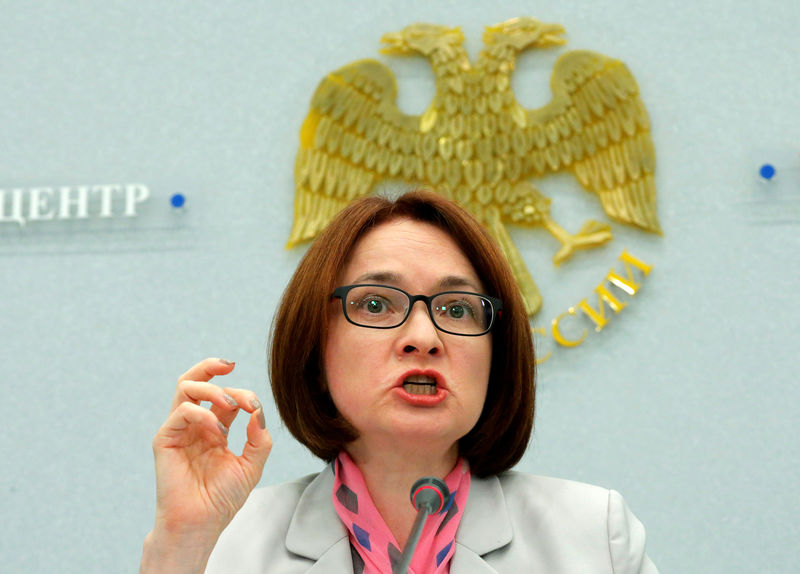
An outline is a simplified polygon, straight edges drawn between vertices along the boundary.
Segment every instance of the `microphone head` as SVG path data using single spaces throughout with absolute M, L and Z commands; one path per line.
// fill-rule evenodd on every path
M 411 501 L 416 510 L 420 511 L 424 508 L 431 514 L 435 514 L 439 512 L 443 509 L 450 497 L 450 493 L 448 488 L 444 481 L 434 477 L 423 477 L 416 481 L 412 487 L 410 495 Z

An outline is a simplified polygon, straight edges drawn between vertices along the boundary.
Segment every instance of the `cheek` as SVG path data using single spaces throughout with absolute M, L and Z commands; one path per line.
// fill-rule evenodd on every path
M 365 343 L 363 329 L 353 326 L 341 317 L 335 317 L 330 321 L 326 346 L 322 352 L 324 376 L 328 392 L 339 412 L 343 414 L 352 408 L 356 408 L 369 389 L 370 383 L 378 375 L 374 371 L 378 362 L 376 357 L 381 345 L 376 342 Z
M 492 346 L 490 340 L 475 340 L 460 350 L 462 360 L 459 362 L 460 376 L 464 381 L 468 381 L 469 388 L 473 391 L 472 394 L 475 400 L 483 401 L 487 393 L 492 361 Z
M 326 345 L 323 355 L 323 376 L 327 390 L 332 397 L 339 392 L 342 387 L 345 373 L 345 366 L 347 363 L 347 357 L 344 357 L 342 353 L 347 351 L 335 343 Z
M 341 361 L 339 360 L 341 356 L 341 327 L 335 317 L 331 317 L 328 323 L 328 327 L 322 351 L 322 363 L 321 367 L 323 383 L 329 394 L 333 394 L 332 388 L 341 377 Z
M 325 338 L 322 352 L 323 368 L 326 374 L 338 368 L 341 363 L 340 358 L 343 352 L 346 351 L 347 345 L 342 343 L 347 339 L 347 328 L 348 324 L 341 315 L 341 309 L 330 307 Z
M 349 408 L 350 398 L 347 393 L 347 385 L 344 367 L 346 363 L 335 345 L 330 345 L 326 347 L 324 355 L 324 378 L 326 389 L 338 412 L 344 414 Z
M 481 345 L 474 351 L 475 363 L 473 366 L 477 372 L 481 373 L 482 378 L 488 386 L 488 381 L 492 363 L 492 343 L 491 338 L 487 337 L 481 341 Z

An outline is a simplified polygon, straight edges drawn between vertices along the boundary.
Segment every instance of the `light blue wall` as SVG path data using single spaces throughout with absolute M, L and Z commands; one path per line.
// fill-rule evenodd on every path
M 269 404 L 264 347 L 277 300 L 304 249 L 284 250 L 293 212 L 293 165 L 298 133 L 313 89 L 325 73 L 356 59 L 376 56 L 380 35 L 418 20 L 463 26 L 471 55 L 479 50 L 482 27 L 522 14 L 565 25 L 571 47 L 596 50 L 625 61 L 636 76 L 651 117 L 658 158 L 657 182 L 663 238 L 614 225 L 615 241 L 556 270 L 549 261 L 557 246 L 542 228 L 512 232 L 545 297 L 540 326 L 590 294 L 625 248 L 655 267 L 637 295 L 611 325 L 575 350 L 558 349 L 540 369 L 537 434 L 520 469 L 595 483 L 620 490 L 648 528 L 650 554 L 664 573 L 794 572 L 798 533 L 797 352 L 800 204 L 800 84 L 800 5 L 791 0 L 677 2 L 328 2 L 28 2 L 0 0 L 0 189 L 88 184 L 144 183 L 153 195 L 134 219 L 0 223 L 0 356 L 2 360 L 0 569 L 9 572 L 134 572 L 155 505 L 150 439 L 167 413 L 176 376 L 205 356 L 224 356 L 238 361 L 230 384 L 252 388 Z M 292 440 L 270 406 L 267 413 L 276 444 L 262 483 L 278 482 L 321 467 Z M 602 211 L 569 177 L 540 181 L 558 219 L 573 231 L 588 217 L 603 219 Z M 380 58 L 397 71 L 403 109 L 420 113 L 433 92 L 432 76 L 426 61 Z M 533 108 L 549 99 L 546 81 L 558 51 L 522 56 L 513 85 L 523 104 Z M 779 176 L 769 186 L 758 181 L 757 169 L 765 160 L 775 162 Z M 167 199 L 178 191 L 189 197 L 185 213 L 173 213 Z

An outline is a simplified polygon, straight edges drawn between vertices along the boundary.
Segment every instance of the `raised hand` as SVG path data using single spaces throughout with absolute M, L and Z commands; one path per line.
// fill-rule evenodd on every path
M 220 387 L 209 382 L 213 377 L 228 374 L 234 369 L 234 364 L 218 359 L 205 359 L 180 376 L 170 414 L 153 439 L 157 486 L 157 500 L 155 524 L 145 543 L 141 572 L 179 571 L 194 572 L 201 571 L 219 535 L 243 504 L 260 479 L 263 467 L 272 446 L 272 440 L 266 428 L 263 410 L 255 394 L 248 390 Z M 228 429 L 241 409 L 250 414 L 247 430 L 247 441 L 240 456 L 229 450 L 227 439 Z M 210 409 L 203 407 L 201 402 L 210 402 Z

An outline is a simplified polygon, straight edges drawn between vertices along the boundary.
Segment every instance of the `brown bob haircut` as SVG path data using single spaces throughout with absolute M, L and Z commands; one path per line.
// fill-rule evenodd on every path
M 449 234 L 471 262 L 487 292 L 503 301 L 503 310 L 492 331 L 492 362 L 486 400 L 479 421 L 459 442 L 459 454 L 469 461 L 472 472 L 478 476 L 488 476 L 510 469 L 524 454 L 532 433 L 535 401 L 535 363 L 530 327 L 521 297 L 506 258 L 478 221 L 456 204 L 429 191 L 418 190 L 404 194 L 395 200 L 372 196 L 354 202 L 340 212 L 311 245 L 287 287 L 273 325 L 270 372 L 273 393 L 281 417 L 291 433 L 315 455 L 326 461 L 333 460 L 346 444 L 358 437 L 358 431 L 339 414 L 326 389 L 322 356 L 327 334 L 330 301 L 340 273 L 358 241 L 366 232 L 387 221 L 404 218 L 431 224 Z

